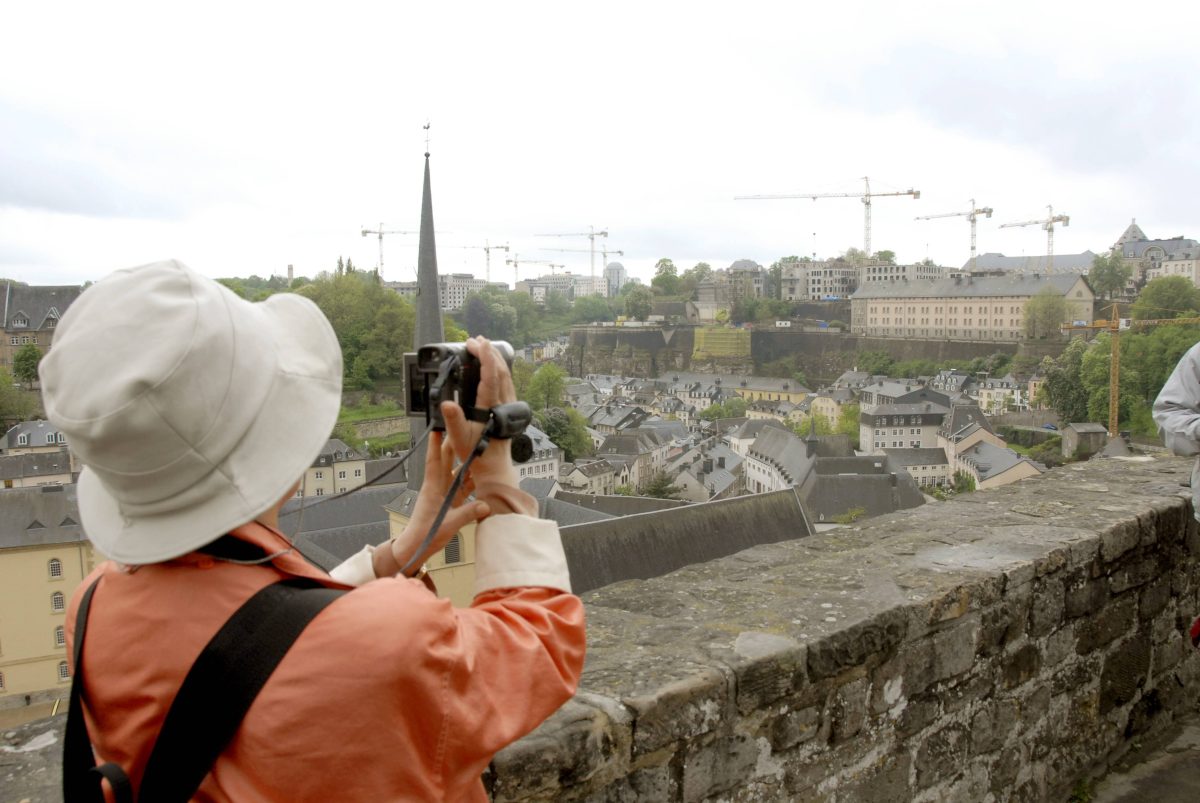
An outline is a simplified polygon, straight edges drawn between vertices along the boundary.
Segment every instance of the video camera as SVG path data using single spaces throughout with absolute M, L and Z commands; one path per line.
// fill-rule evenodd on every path
M 520 401 L 497 405 L 487 410 L 480 410 L 476 405 L 481 366 L 480 360 L 468 351 L 464 343 L 435 343 L 421 346 L 416 352 L 403 354 L 404 366 L 406 408 L 411 415 L 424 413 L 426 424 L 436 431 L 445 431 L 445 422 L 440 409 L 441 402 L 452 401 L 462 407 L 467 418 L 485 424 L 485 436 L 500 439 L 513 439 L 513 460 L 524 463 L 532 454 L 532 442 L 523 433 L 533 417 L 529 404 Z M 513 347 L 505 341 L 491 341 L 511 369 L 514 357 Z

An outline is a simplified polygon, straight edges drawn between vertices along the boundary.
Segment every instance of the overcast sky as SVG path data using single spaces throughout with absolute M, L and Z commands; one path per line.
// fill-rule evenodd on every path
M 440 270 L 484 274 L 484 251 L 451 247 L 509 243 L 522 259 L 551 261 L 587 275 L 590 254 L 551 252 L 545 248 L 588 249 L 587 237 L 535 237 L 602 229 L 630 272 L 647 279 L 660 256 L 684 269 L 702 260 L 721 268 L 742 257 L 765 264 L 789 254 L 830 256 L 863 244 L 863 206 L 857 199 L 734 201 L 735 194 L 861 192 L 865 175 L 876 192 L 919 189 L 922 198 L 884 197 L 873 202 L 873 247 L 958 267 L 970 254 L 966 218 L 914 221 L 915 216 L 967 210 L 971 197 L 996 211 L 979 225 L 979 252 L 1045 254 L 1046 233 L 1036 226 L 1000 229 L 999 223 L 1043 218 L 1049 204 L 1072 220 L 1055 234 L 1056 254 L 1108 248 L 1134 216 L 1150 237 L 1200 236 L 1200 51 L 1193 45 L 1200 13 L 1192 3 L 1019 3 L 429 3 L 419 12 L 409 3 L 236 3 L 39 3 L 7 4 L 0 58 L 0 275 L 38 284 L 80 283 L 119 268 L 174 257 L 209 275 L 317 274 L 346 255 L 362 268 L 377 266 L 378 238 L 360 236 L 361 228 L 418 229 L 425 121 L 429 119 Z M 384 238 L 384 278 L 414 279 L 416 237 L 397 234 Z M 494 251 L 491 278 L 512 282 L 513 269 Z M 529 263 L 521 279 L 547 269 Z

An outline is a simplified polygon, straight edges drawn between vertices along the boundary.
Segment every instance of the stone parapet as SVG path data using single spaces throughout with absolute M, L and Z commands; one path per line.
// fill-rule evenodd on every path
M 762 546 L 652 580 L 619 583 L 587 593 L 588 658 L 580 693 L 534 733 L 498 754 L 485 780 L 496 801 L 687 801 L 726 800 L 915 801 L 1062 800 L 1079 779 L 1101 773 L 1139 738 L 1167 727 L 1177 714 L 1194 710 L 1200 691 L 1200 655 L 1187 644 L 1185 629 L 1200 608 L 1200 539 L 1185 488 L 1191 464 L 1175 458 L 1140 462 L 1107 460 L 1071 465 L 1008 487 L 980 492 L 799 540 Z

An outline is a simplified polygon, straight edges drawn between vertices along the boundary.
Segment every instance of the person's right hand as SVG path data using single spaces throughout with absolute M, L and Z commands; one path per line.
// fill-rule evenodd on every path
M 487 503 L 492 514 L 515 513 L 537 516 L 537 504 L 533 498 L 519 489 L 517 471 L 511 459 L 511 441 L 506 439 L 491 439 L 483 453 L 475 458 L 470 467 L 470 477 L 474 484 L 476 499 Z M 516 393 L 508 367 L 502 355 L 485 337 L 473 337 L 466 342 L 466 349 L 480 360 L 480 381 L 476 399 L 476 407 L 486 409 L 516 400 Z M 460 461 L 465 461 L 474 449 L 484 430 L 484 424 L 467 420 L 461 407 L 454 402 L 444 402 L 441 407 L 448 437 Z

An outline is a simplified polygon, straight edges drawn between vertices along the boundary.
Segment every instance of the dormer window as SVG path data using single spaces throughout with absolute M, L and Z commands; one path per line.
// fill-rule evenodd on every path
M 17 445 L 22 446 L 28 445 L 29 441 L 29 437 L 28 433 L 19 433 L 17 440 Z
M 29 324 L 29 320 L 22 316 L 18 316 L 13 319 L 12 324 L 13 328 L 27 328 Z

